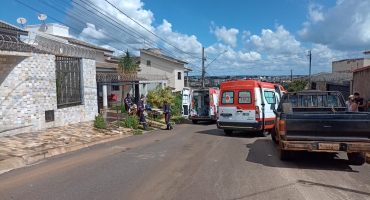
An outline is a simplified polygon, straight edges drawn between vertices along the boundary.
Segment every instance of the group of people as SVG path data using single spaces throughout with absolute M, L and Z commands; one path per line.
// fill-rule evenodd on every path
M 144 102 L 145 96 L 142 94 L 137 104 L 137 114 L 139 118 L 139 122 L 144 125 L 143 126 L 144 130 L 148 130 L 145 115 L 144 116 L 145 107 Z M 171 114 L 171 110 L 170 106 L 167 101 L 164 101 L 164 108 L 163 112 L 165 115 L 165 121 L 167 126 L 166 130 L 170 130 L 173 129 L 173 128 L 170 122 Z M 130 110 L 133 106 L 134 105 L 132 101 L 129 93 L 127 93 L 127 97 L 124 99 L 126 112 L 130 112 Z
M 351 112 L 370 112 L 370 97 L 368 101 L 365 101 L 364 98 L 360 97 L 360 94 L 357 92 L 353 94 L 355 95 L 350 95 L 348 99 L 348 101 L 346 101 L 346 105 L 348 110 L 346 111 Z

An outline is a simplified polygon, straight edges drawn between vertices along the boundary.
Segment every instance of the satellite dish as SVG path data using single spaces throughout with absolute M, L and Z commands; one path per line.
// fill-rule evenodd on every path
M 22 25 L 23 27 L 23 23 L 24 24 L 28 21 L 24 18 L 21 17 L 17 19 L 17 23 Z
M 47 15 L 45 14 L 40 14 L 39 13 L 38 18 L 40 21 L 45 21 L 43 20 L 47 19 Z

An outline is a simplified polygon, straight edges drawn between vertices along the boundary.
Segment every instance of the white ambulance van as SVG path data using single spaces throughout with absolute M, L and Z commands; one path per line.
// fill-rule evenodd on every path
M 253 80 L 232 80 L 230 81 L 222 82 L 220 86 L 220 91 L 219 110 L 217 118 L 217 128 L 224 130 L 225 134 L 230 135 L 233 131 L 237 130 L 256 131 L 260 132 L 262 136 L 266 136 L 270 134 L 270 132 L 274 126 L 275 115 L 273 110 L 277 108 L 282 96 L 285 92 L 284 88 L 281 85 Z
M 198 121 L 216 121 L 218 103 L 219 99 L 219 88 L 194 89 L 188 88 L 184 88 L 182 94 L 183 95 L 182 116 L 191 119 L 195 125 Z

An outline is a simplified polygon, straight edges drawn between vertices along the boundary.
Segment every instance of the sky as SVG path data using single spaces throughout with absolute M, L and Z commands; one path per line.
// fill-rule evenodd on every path
M 127 50 L 139 56 L 140 48 L 160 48 L 164 54 L 183 60 L 190 63 L 186 66 L 194 71 L 189 75 L 200 75 L 202 64 L 202 47 L 204 47 L 206 72 L 206 76 L 223 75 L 290 75 L 291 70 L 298 75 L 309 75 L 309 49 L 312 55 L 311 70 L 312 74 L 331 71 L 332 61 L 353 58 L 370 57 L 363 54 L 364 50 L 370 50 L 370 0 L 365 0 L 250 0 L 136 0 L 0 0 L 4 2 L 0 8 L 0 19 L 17 26 L 22 27 L 15 22 L 18 17 L 23 17 L 27 19 L 26 25 L 41 24 L 37 18 L 38 14 L 43 13 L 49 15 L 44 23 L 59 23 L 70 27 L 70 36 L 114 50 L 116 55 L 120 55 Z

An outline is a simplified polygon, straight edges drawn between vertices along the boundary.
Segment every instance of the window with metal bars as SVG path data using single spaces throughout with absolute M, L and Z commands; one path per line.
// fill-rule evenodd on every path
M 56 79 L 57 101 L 57 108 L 61 108 L 78 105 L 82 105 L 82 89 L 81 66 L 81 59 L 72 57 L 62 57 L 56 56 Z

